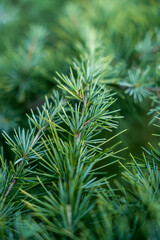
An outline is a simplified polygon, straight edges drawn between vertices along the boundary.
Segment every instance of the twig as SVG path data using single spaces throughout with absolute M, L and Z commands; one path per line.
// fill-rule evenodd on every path
M 27 155 L 22 153 L 22 156 L 23 160 L 19 163 L 16 174 L 14 176 L 11 181 L 9 188 L 8 186 L 7 192 L 6 192 L 4 197 L 3 200 L 7 197 L 10 192 L 17 181 L 16 177 L 18 174 L 20 170 L 20 168 L 22 164 L 22 162 L 26 160 Z M 45 127 L 44 127 L 40 129 L 39 129 L 29 148 L 29 151 L 33 146 L 35 142 L 36 142 L 39 137 L 41 132 Z
M 151 87 L 146 89 L 149 91 L 155 93 L 157 93 L 158 97 L 160 97 L 160 87 L 156 88 L 155 86 L 155 88 Z
M 157 96 L 160 97 L 160 87 L 155 88 L 157 87 L 149 87 L 144 89 L 146 89 L 146 90 L 153 93 L 157 93 Z M 109 86 L 113 87 L 119 90 L 124 90 L 128 89 L 128 87 L 119 85 L 117 84 L 109 84 Z
M 82 115 L 83 115 L 86 109 L 87 105 L 87 94 L 85 94 L 84 101 L 84 103 L 82 111 Z M 81 132 L 76 134 L 77 142 L 78 143 L 79 143 L 81 136 Z M 83 124 L 83 126 L 89 122 L 91 120 L 89 120 Z

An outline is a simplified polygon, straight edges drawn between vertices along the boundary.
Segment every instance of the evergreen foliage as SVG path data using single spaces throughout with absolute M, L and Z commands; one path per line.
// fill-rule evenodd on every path
M 157 137 L 159 137 L 159 59 L 160 41 L 159 22 L 160 4 L 158 0 L 141 1 L 133 0 L 112 1 L 107 0 L 55 1 L 48 0 L 40 2 L 36 0 L 6 1 L 0 2 L 0 25 L 1 39 L 0 74 L 1 78 L 0 87 L 0 126 L 4 145 L 1 149 L 0 162 L 0 239 L 5 240 L 31 239 L 36 240 L 50 239 L 97 240 L 132 240 L 137 239 L 152 240 L 159 240 L 160 216 L 160 191 L 159 187 L 160 177 L 160 151 L 150 143 L 148 149 L 142 148 L 142 155 L 136 156 L 132 154 L 125 159 L 121 153 L 129 146 L 121 141 L 128 123 L 125 127 L 119 126 L 119 122 L 127 121 L 122 116 L 120 108 L 127 112 L 125 106 L 142 106 L 149 105 L 150 123 L 154 123 L 157 128 Z M 7 154 L 6 145 L 10 150 L 12 154 Z M 117 176 L 119 167 L 121 176 Z M 139 113 L 132 111 L 132 116 Z M 111 173 L 109 165 L 113 166 Z M 130 141 L 134 144 L 131 137 Z

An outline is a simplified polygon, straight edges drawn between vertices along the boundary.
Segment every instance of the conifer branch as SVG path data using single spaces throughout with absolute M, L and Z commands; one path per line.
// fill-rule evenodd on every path
M 6 131 L 3 135 L 14 156 L 10 166 L 0 154 L 0 239 L 66 240 L 70 239 L 79 240 L 152 239 L 159 240 L 160 218 L 160 151 L 150 144 L 147 150 L 143 148 L 144 153 L 136 157 L 125 154 L 126 160 L 122 157 L 121 152 L 128 146 L 120 147 L 124 138 L 124 145 L 132 145 L 137 150 L 140 140 L 140 134 L 132 120 L 141 117 L 143 111 L 134 111 L 135 107 L 141 109 L 145 103 L 145 98 L 150 99 L 154 105 L 150 113 L 156 115 L 156 125 L 159 129 L 160 95 L 159 79 L 160 73 L 159 54 L 160 46 L 159 11 L 160 7 L 158 1 L 102 0 L 82 1 L 57 1 L 47 0 L 40 4 L 36 1 L 16 0 L 14 5 L 11 1 L 3 1 L 0 5 L 0 46 L 1 50 L 0 63 L 0 128 Z M 119 106 L 123 108 L 124 118 L 118 128 L 118 121 L 120 117 Z M 127 136 L 122 139 L 121 135 L 125 130 L 118 129 L 123 127 L 123 120 L 125 127 L 129 129 Z M 115 96 L 117 92 L 121 95 L 128 94 L 130 98 L 120 98 L 116 101 Z M 63 60 L 67 58 L 74 59 L 70 67 Z M 54 81 L 52 77 L 55 71 L 61 72 Z M 46 100 L 42 107 L 40 99 L 47 94 Z M 33 109 L 26 120 L 24 116 L 29 109 Z M 29 130 L 17 126 L 26 126 L 28 118 Z M 146 124 L 145 137 L 146 137 L 149 128 Z M 110 173 L 110 164 L 115 164 Z M 17 129 L 13 137 L 12 129 Z M 144 117 L 141 125 L 145 126 Z M 39 22 L 43 25 L 32 25 Z M 158 129 L 155 135 L 159 136 Z M 26 6 L 28 11 L 23 11 Z M 51 92 L 56 87 L 57 91 Z
M 11 181 L 10 185 L 7 190 L 4 196 L 4 199 L 2 200 L 6 200 L 5 199 L 8 195 L 17 181 L 17 177 L 20 171 L 22 164 L 26 161 L 27 157 L 27 154 L 23 154 L 22 152 L 22 159 L 18 165 L 16 172 L 14 176 Z M 31 144 L 29 148 L 29 152 L 31 150 L 34 144 L 35 144 L 39 137 L 42 131 L 45 127 L 41 127 L 43 128 L 39 129 Z

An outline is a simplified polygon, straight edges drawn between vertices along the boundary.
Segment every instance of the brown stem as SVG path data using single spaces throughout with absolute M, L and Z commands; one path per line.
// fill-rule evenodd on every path
M 147 90 L 153 92 L 160 93 L 160 86 L 159 88 L 155 88 L 152 87 L 148 88 L 147 89 Z
M 23 160 L 19 163 L 16 174 L 14 176 L 11 181 L 10 185 L 7 190 L 3 199 L 4 200 L 8 195 L 17 181 L 16 175 L 17 176 L 20 170 L 20 168 L 22 164 L 22 162 L 26 160 L 27 155 L 22 153 L 22 156 Z M 33 146 L 35 142 L 36 142 L 39 137 L 41 132 L 45 127 L 41 128 L 43 129 L 39 129 L 31 144 L 29 148 L 29 151 Z
M 84 103 L 82 111 L 82 115 L 83 115 L 86 109 L 87 105 L 87 94 L 85 94 L 84 101 Z M 79 143 L 81 136 L 81 132 L 76 134 L 77 142 L 78 143 Z M 88 121 L 84 123 L 83 126 L 86 124 L 87 124 Z M 89 119 L 89 121 L 90 121 L 90 120 Z
M 84 114 L 85 108 L 86 110 L 87 102 L 87 94 L 85 94 L 84 101 L 83 109 L 82 110 L 82 114 Z
M 149 87 L 144 89 L 146 89 L 146 90 L 153 93 L 157 93 L 157 96 L 160 97 L 160 87 L 156 88 L 157 87 Z M 128 88 L 126 86 L 122 86 L 117 84 L 110 84 L 110 86 L 115 88 L 119 90 L 125 90 Z
M 4 200 L 6 198 L 9 193 L 16 182 L 17 181 L 16 176 L 18 173 L 20 169 L 22 162 L 23 161 L 21 161 L 18 166 L 17 171 L 17 172 L 14 177 L 13 177 L 10 185 L 4 197 Z M 24 158 L 23 157 L 23 159 L 24 159 Z
M 36 141 L 39 137 L 41 132 L 44 128 L 43 126 L 43 128 L 38 130 L 38 132 L 32 142 L 29 148 L 29 151 L 31 149 Z
M 160 47 L 158 46 L 153 48 L 152 47 L 151 53 L 155 53 L 160 51 Z
M 6 198 L 14 185 L 16 183 L 17 179 L 13 178 L 9 187 L 4 197 L 4 200 Z

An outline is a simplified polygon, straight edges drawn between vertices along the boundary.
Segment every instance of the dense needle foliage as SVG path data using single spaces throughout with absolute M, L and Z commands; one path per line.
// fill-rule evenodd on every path
M 159 133 L 160 86 L 159 88 L 160 65 L 159 61 L 160 57 L 160 2 L 156 0 L 87 0 L 46 1 L 30 0 L 2 0 L 0 4 L 0 78 L 0 128 L 1 134 L 0 175 L 0 239 L 5 240 L 50 240 L 54 239 L 93 240 L 159 240 L 160 218 L 160 155 L 159 146 L 155 147 L 149 143 L 147 149 L 149 129 L 153 123 L 157 128 L 156 138 L 158 143 Z M 133 119 L 139 119 L 144 129 L 143 147 L 136 138 L 140 138 L 143 129 L 137 129 Z M 141 153 L 132 151 L 138 147 L 142 148 Z M 128 135 L 124 132 L 128 129 Z

